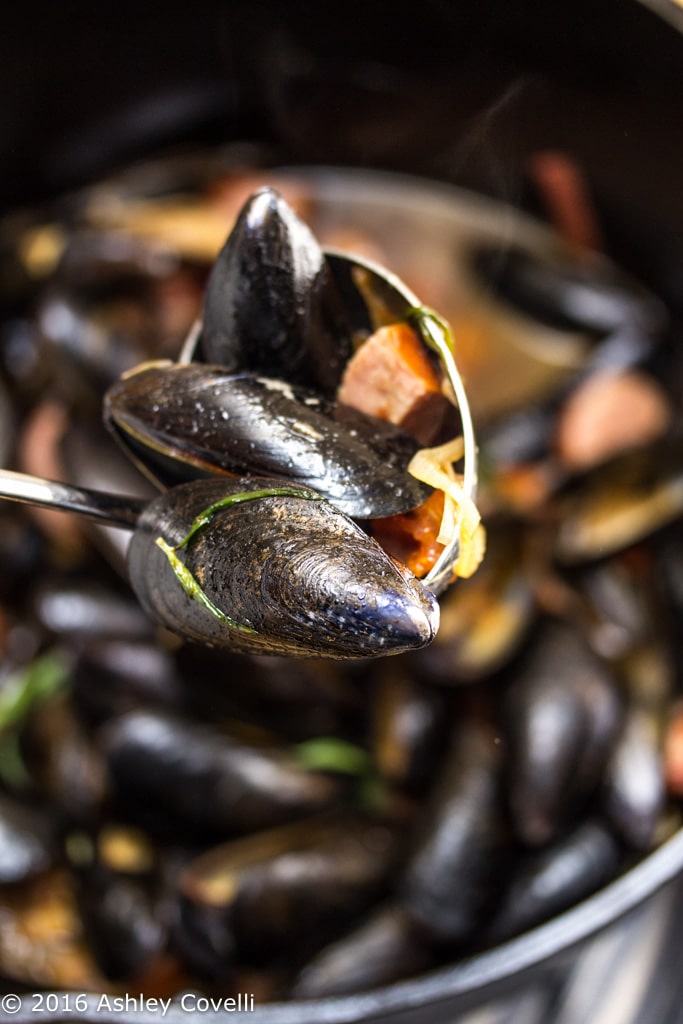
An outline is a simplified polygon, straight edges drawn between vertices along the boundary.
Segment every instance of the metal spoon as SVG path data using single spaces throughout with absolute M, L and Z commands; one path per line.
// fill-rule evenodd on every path
M 0 473 L 0 498 L 50 509 L 73 512 L 95 521 L 119 528 L 134 529 L 147 502 L 138 498 L 83 488 L 60 482 L 2 469 Z
M 405 319 L 409 313 L 422 308 L 420 300 L 400 278 L 375 262 L 334 249 L 325 248 L 324 252 L 336 284 L 349 309 L 357 308 L 359 297 L 364 301 L 372 321 L 372 330 Z M 429 317 L 420 328 L 425 347 L 436 354 L 450 387 L 461 418 L 464 449 L 463 489 L 467 497 L 475 503 L 478 481 L 477 448 L 472 419 L 465 388 L 457 367 L 446 327 L 436 318 Z M 459 555 L 459 539 L 457 535 L 444 549 L 430 572 L 421 580 L 435 595 L 443 592 L 451 581 L 454 565 Z M 188 363 L 195 360 L 203 323 L 199 319 L 193 326 L 181 350 L 179 363 Z

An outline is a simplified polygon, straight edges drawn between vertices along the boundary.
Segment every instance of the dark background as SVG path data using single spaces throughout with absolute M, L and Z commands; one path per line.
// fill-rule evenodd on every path
M 527 0 L 434 0 L 418 4 L 349 0 L 345 3 L 223 2 L 205 0 L 184 6 L 151 2 L 22 4 L 15 0 L 0 24 L 0 200 L 4 206 L 70 188 L 127 159 L 178 141 L 256 140 L 268 144 L 274 160 L 351 164 L 408 170 L 475 187 L 516 203 L 525 199 L 527 156 L 538 148 L 559 147 L 578 155 L 598 193 L 667 221 L 683 217 L 680 183 L 683 155 L 683 36 L 635 0 L 578 0 L 540 3 Z

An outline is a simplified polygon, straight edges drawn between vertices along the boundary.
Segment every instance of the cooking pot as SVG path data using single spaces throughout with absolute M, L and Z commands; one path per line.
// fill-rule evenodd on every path
M 347 1 L 345 5 L 201 2 L 183 11 L 153 1 L 142 5 L 123 2 L 109 8 L 78 3 L 45 6 L 38 17 L 30 4 L 18 5 L 7 15 L 0 45 L 0 74 L 5 114 L 0 129 L 0 202 L 4 209 L 49 198 L 86 183 L 136 157 L 190 143 L 233 143 L 245 162 L 338 165 L 408 172 L 472 189 L 538 213 L 540 202 L 528 173 L 528 156 L 543 149 L 569 150 L 581 164 L 596 200 L 608 247 L 619 254 L 619 261 L 665 299 L 674 319 L 683 314 L 683 207 L 679 197 L 683 160 L 683 50 L 680 9 L 675 3 L 656 4 L 656 10 L 632 0 L 581 0 L 560 6 L 502 2 L 416 5 Z M 589 899 L 546 924 L 499 947 L 417 979 L 358 996 L 260 1007 L 230 1014 L 229 1019 L 274 1024 L 367 1021 L 452 1021 L 457 1013 L 525 983 L 533 975 L 569 960 L 585 940 L 648 898 L 683 869 L 683 835 L 681 831 L 634 868 Z M 153 1022 L 154 1013 L 109 1011 L 89 996 L 86 1009 L 71 1013 L 64 1004 L 41 1015 L 51 1020 Z M 174 1007 L 164 1019 L 171 1024 L 189 1019 L 187 1011 Z M 196 1013 L 206 1023 L 226 1020 L 225 1011 Z M 36 1019 L 26 999 L 15 1021 Z

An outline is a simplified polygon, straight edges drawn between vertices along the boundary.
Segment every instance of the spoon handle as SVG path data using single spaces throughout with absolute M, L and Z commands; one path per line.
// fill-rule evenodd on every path
M 104 492 L 77 487 L 68 484 L 2 469 L 0 473 L 0 498 L 52 509 L 74 512 L 89 518 L 112 526 L 133 529 L 147 502 L 139 498 L 115 495 Z

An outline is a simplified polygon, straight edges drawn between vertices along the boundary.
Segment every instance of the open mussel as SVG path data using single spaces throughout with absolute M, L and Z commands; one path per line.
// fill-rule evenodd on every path
M 618 456 L 603 466 L 599 466 L 582 479 L 578 487 L 565 495 L 558 502 L 560 525 L 557 538 L 556 556 L 565 565 L 574 565 L 603 558 L 625 549 L 679 518 L 683 510 L 683 480 L 680 469 L 683 447 L 680 437 L 672 437 Z
M 334 394 L 351 349 L 351 338 L 323 252 L 310 231 L 278 193 L 268 187 L 255 193 L 245 204 L 210 274 L 204 304 L 201 349 L 205 359 L 233 370 L 249 370 L 286 378 L 291 382 L 315 387 L 327 394 Z
M 356 519 L 385 520 L 421 509 L 433 490 L 438 491 L 431 529 L 437 550 L 430 563 L 411 568 L 438 594 L 456 578 L 474 573 L 486 545 L 474 501 L 477 482 L 475 438 L 464 387 L 454 360 L 449 326 L 428 309 L 395 277 L 364 261 L 331 253 L 328 261 L 307 229 L 274 191 L 265 189 L 248 199 L 212 273 L 207 290 L 203 323 L 198 321 L 180 353 L 179 364 L 143 365 L 110 389 L 105 401 L 105 422 L 140 468 L 162 487 L 214 473 L 276 477 L 315 489 L 335 506 Z M 405 422 L 384 414 L 382 395 L 373 393 L 371 403 L 353 409 L 333 399 L 351 354 L 351 323 L 358 343 L 387 318 L 410 328 L 411 343 L 421 348 L 431 374 L 425 392 L 459 409 L 462 437 L 426 451 L 397 424 Z M 370 362 L 380 377 L 388 372 L 389 354 L 382 348 Z M 409 389 L 421 381 L 410 346 L 407 361 Z M 335 262 L 348 265 L 343 273 L 331 269 Z M 463 460 L 463 473 L 456 473 L 454 463 Z M 332 307 L 344 310 L 344 315 L 328 314 Z
M 310 390 L 268 377 L 230 373 L 218 365 L 160 363 L 145 365 L 124 376 L 106 393 L 104 421 L 146 474 L 163 486 L 214 473 L 275 476 L 316 489 L 344 512 L 360 519 L 393 515 L 412 509 L 427 497 L 429 490 L 406 471 L 419 445 L 401 428 L 325 398 Z
M 493 290 L 497 297 L 514 309 L 552 327 L 565 330 L 578 329 L 602 338 L 622 332 L 622 362 L 633 362 L 647 353 L 655 336 L 661 332 L 666 321 L 666 313 L 659 301 L 607 262 L 595 260 L 585 265 L 579 261 L 546 256 L 542 259 L 525 247 L 508 245 L 504 253 L 498 246 L 485 245 L 475 249 L 472 260 L 476 275 Z
M 201 480 L 178 486 L 156 498 L 141 515 L 130 546 L 128 562 L 131 583 L 144 607 L 173 632 L 212 646 L 226 646 L 236 650 L 340 658 L 385 655 L 423 646 L 432 640 L 438 626 L 438 604 L 432 594 L 410 573 L 391 559 L 359 526 L 314 492 L 275 480 L 250 477 Z

